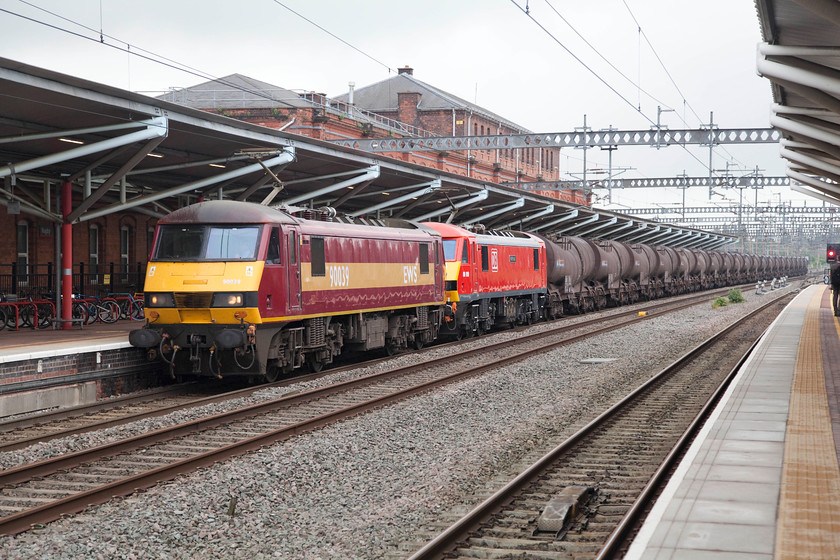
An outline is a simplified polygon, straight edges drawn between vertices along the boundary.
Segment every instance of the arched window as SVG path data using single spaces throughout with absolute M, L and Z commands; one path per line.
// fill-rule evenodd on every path
M 131 226 L 127 225 L 123 225 L 120 229 L 120 262 L 123 275 L 123 280 L 126 284 L 130 282 L 130 264 L 132 260 L 131 242 L 132 236 Z
M 98 267 L 100 261 L 99 226 L 95 224 L 92 224 L 89 229 L 89 273 L 90 283 L 97 284 L 99 283 L 98 272 L 99 272 Z
M 120 262 L 125 268 L 131 261 L 130 248 L 131 230 L 130 226 L 124 224 L 120 229 Z
M 17 258 L 18 286 L 27 286 L 29 278 L 29 223 L 25 220 L 21 220 L 17 222 L 16 232 Z

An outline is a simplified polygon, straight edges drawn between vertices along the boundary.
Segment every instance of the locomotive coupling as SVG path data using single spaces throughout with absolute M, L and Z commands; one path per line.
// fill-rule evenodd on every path
M 455 319 L 457 307 L 457 302 L 453 302 L 445 306 L 444 317 L 444 322 L 451 322 Z

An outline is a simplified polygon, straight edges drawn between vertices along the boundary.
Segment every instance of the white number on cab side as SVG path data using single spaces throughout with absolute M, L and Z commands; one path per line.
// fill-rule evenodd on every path
M 349 266 L 330 266 L 329 269 L 330 287 L 344 287 L 349 285 Z

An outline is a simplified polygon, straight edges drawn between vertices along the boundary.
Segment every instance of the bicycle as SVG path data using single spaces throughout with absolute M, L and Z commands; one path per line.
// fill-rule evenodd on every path
M 73 296 L 76 301 L 83 303 L 87 307 L 88 313 L 86 324 L 91 324 L 97 320 L 106 324 L 111 324 L 117 321 L 120 316 L 120 309 L 119 304 L 112 298 L 94 297 L 78 293 Z
M 9 320 L 8 315 L 6 309 L 12 310 L 11 304 L 8 304 L 7 299 L 4 293 L 0 291 L 0 330 L 2 330 L 6 327 Z
M 144 320 L 144 302 L 141 294 L 135 293 L 108 293 L 106 297 L 116 300 L 120 308 L 120 319 L 130 318 L 133 320 Z
M 82 324 L 89 324 L 89 311 L 88 307 L 85 303 L 74 299 L 71 304 L 71 318 Z M 58 306 L 56 292 L 42 292 L 42 298 L 51 303 L 56 310 Z M 58 314 L 53 313 L 53 317 Z
M 48 300 L 35 298 L 30 292 L 22 297 L 6 298 L 10 300 L 4 305 L 7 307 L 13 307 L 15 311 L 14 318 L 7 316 L 6 324 L 11 328 L 17 329 L 21 326 L 35 328 L 44 328 L 50 324 L 55 316 L 55 305 Z

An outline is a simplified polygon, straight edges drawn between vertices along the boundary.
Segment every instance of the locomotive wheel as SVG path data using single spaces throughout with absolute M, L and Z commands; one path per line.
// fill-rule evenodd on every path
M 414 338 L 413 345 L 416 350 L 421 350 L 424 346 L 425 344 L 421 336 L 418 336 Z
M 311 372 L 314 373 L 319 373 L 323 368 L 323 362 L 318 359 L 314 354 L 311 353 L 307 355 L 307 363 Z
M 281 375 L 281 368 L 274 366 L 268 366 L 266 370 L 265 379 L 270 383 L 277 382 Z

